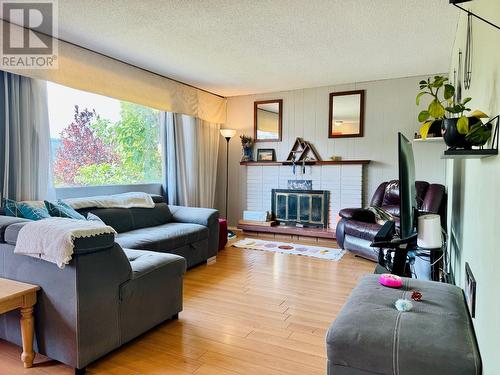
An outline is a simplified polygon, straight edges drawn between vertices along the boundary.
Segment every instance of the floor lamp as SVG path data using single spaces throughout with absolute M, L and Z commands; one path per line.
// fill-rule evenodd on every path
M 229 227 L 228 208 L 228 188 L 229 166 L 229 142 L 232 137 L 236 134 L 236 131 L 232 129 L 221 129 L 220 132 L 222 136 L 226 139 L 226 185 L 225 206 L 225 210 L 226 220 L 228 221 L 228 225 Z M 230 230 L 228 230 L 228 238 L 232 238 L 236 235 Z

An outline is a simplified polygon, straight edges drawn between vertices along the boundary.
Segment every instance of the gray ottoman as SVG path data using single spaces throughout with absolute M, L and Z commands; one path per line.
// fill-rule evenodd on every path
M 481 375 L 481 361 L 471 321 L 469 317 L 462 290 L 455 286 L 434 282 L 404 279 L 404 286 L 400 289 L 392 289 L 381 286 L 378 282 L 379 275 L 368 275 L 362 278 L 329 330 L 326 339 L 329 375 L 366 375 L 371 374 L 386 375 Z M 402 298 L 410 299 L 412 290 L 417 290 L 423 293 L 422 301 L 413 303 L 413 310 L 406 312 L 398 312 L 394 306 L 396 300 Z

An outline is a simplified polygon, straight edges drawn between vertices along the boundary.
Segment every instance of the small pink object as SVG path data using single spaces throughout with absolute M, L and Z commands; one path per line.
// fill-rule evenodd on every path
M 402 280 L 399 276 L 391 274 L 382 274 L 379 279 L 379 283 L 384 286 L 394 288 L 400 288 L 402 285 Z

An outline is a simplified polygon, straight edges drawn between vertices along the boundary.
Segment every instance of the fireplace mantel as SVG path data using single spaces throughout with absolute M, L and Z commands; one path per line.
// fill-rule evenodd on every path
M 310 166 L 333 165 L 366 165 L 370 163 L 370 160 L 339 160 L 337 161 L 327 160 L 325 161 L 309 161 L 305 162 L 305 165 Z M 240 165 L 249 166 L 273 166 L 292 165 L 292 161 L 258 161 L 260 162 L 252 161 L 246 162 L 240 162 Z M 300 165 L 303 163 L 299 161 L 295 165 Z

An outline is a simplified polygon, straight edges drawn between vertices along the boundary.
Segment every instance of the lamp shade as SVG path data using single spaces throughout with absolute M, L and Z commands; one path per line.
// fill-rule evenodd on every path
M 230 129 L 221 129 L 220 132 L 223 137 L 227 138 L 231 138 L 236 134 L 236 130 Z
M 442 245 L 441 222 L 440 215 L 434 214 L 426 214 L 418 217 L 418 232 L 417 245 L 422 248 L 427 249 L 440 249 Z

